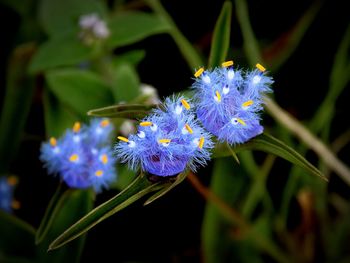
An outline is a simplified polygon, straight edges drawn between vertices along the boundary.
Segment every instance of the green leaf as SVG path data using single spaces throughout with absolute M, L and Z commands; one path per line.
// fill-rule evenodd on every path
M 114 97 L 114 101 L 125 102 L 130 102 L 138 96 L 140 92 L 140 85 L 137 73 L 135 69 L 130 65 L 125 63 L 118 65 L 115 69 L 115 77 L 114 82 L 112 86 L 112 90 Z
M 163 196 L 167 193 L 172 189 L 181 183 L 187 176 L 189 172 L 190 171 L 184 171 L 177 176 L 174 182 L 170 183 L 168 183 L 161 188 L 161 190 L 154 194 L 149 198 L 148 198 L 144 204 L 144 205 L 148 205 L 159 198 Z
M 77 190 L 69 189 L 63 194 L 65 195 L 63 205 L 56 214 L 49 229 L 48 233 L 38 247 L 38 254 L 39 258 L 38 262 L 50 262 L 54 263 L 67 262 L 80 262 L 80 257 L 85 241 L 85 237 L 71 243 L 67 246 L 59 250 L 48 253 L 47 250 L 49 244 L 56 236 L 81 217 L 91 211 L 93 204 L 93 192 L 91 189 L 85 190 Z
M 117 55 L 112 58 L 112 65 L 116 67 L 117 66 L 120 64 L 127 63 L 128 63 L 136 67 L 144 58 L 146 54 L 146 51 L 144 50 L 134 50 L 120 54 Z
M 66 31 L 66 30 L 78 25 L 79 18 L 81 15 L 94 13 L 99 14 L 102 18 L 106 12 L 105 7 L 103 4 L 103 1 L 87 0 L 41 0 L 38 11 L 38 19 L 42 27 L 46 33 L 53 36 L 61 33 Z
M 73 110 L 66 107 L 54 96 L 50 90 L 45 89 L 43 95 L 44 115 L 46 135 L 51 136 L 57 137 L 61 136 L 64 131 L 68 128 L 72 127 L 75 121 L 80 120 L 80 116 L 72 111 Z
M 212 68 L 218 66 L 225 61 L 229 47 L 230 39 L 231 24 L 232 4 L 230 1 L 225 1 L 218 19 L 216 23 L 211 44 L 211 49 L 209 59 L 208 67 Z
M 29 70 L 30 73 L 34 73 L 63 66 L 69 66 L 76 65 L 87 60 L 92 57 L 94 50 L 90 47 L 85 46 L 78 38 L 78 31 L 70 31 L 49 40 L 40 46 L 33 58 Z
M 60 183 L 48 206 L 46 210 L 43 218 L 36 233 L 35 238 L 35 243 L 38 244 L 44 239 L 47 234 L 49 229 L 51 226 L 53 221 L 62 207 L 68 196 L 67 191 L 65 195 L 64 193 L 64 188 L 61 183 Z
M 35 246 L 34 241 L 35 229 L 29 224 L 13 215 L 7 213 L 0 210 L 0 260 L 2 255 L 15 256 L 19 257 L 34 258 L 35 254 Z
M 16 48 L 10 59 L 7 76 L 6 90 L 2 107 L 0 119 L 0 173 L 7 173 L 9 168 L 10 163 L 15 156 L 20 143 L 21 136 L 30 108 L 35 88 L 35 79 L 26 74 L 28 65 L 34 51 L 34 46 L 31 44 L 27 44 Z
M 153 105 L 131 104 L 121 104 L 119 105 L 110 106 L 102 108 L 96 109 L 95 109 L 88 111 L 88 115 L 91 116 L 101 117 L 120 118 L 140 119 L 146 116 L 150 111 L 156 107 L 157 107 L 157 105 Z
M 49 250 L 53 250 L 58 248 L 75 239 L 85 233 L 97 224 L 128 206 L 142 197 L 150 193 L 159 189 L 160 185 L 157 183 L 152 184 L 142 173 L 134 180 L 135 181 L 117 195 L 102 204 L 83 217 L 54 240 L 49 246 Z
M 170 26 L 166 23 L 162 19 L 155 15 L 142 12 L 123 12 L 118 14 L 111 18 L 108 25 L 111 32 L 111 36 L 107 39 L 107 44 L 110 48 L 114 48 L 132 44 L 145 38 L 155 34 L 164 33 L 169 31 Z
M 235 152 L 239 152 L 245 150 L 257 150 L 267 152 L 283 158 L 288 161 L 294 164 L 299 166 L 312 174 L 316 175 L 320 177 L 326 181 L 328 180 L 317 168 L 310 163 L 302 156 L 293 149 L 285 144 L 281 141 L 275 138 L 270 135 L 265 134 L 261 134 L 245 143 L 234 147 Z M 226 144 L 219 144 L 215 149 L 213 156 L 213 158 L 221 157 L 231 155 L 230 151 L 227 148 Z
M 87 111 L 88 111 L 92 108 L 97 108 L 112 104 L 113 101 L 111 92 L 109 88 L 99 76 L 92 72 L 75 69 L 63 69 L 59 70 L 51 71 L 45 76 L 50 89 L 62 103 L 81 115 L 81 116 L 85 116 Z

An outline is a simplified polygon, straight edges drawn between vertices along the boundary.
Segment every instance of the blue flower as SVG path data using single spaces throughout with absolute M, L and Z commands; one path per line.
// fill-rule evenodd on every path
M 205 165 L 206 161 L 210 159 L 210 155 L 209 151 L 213 146 L 210 136 L 197 122 L 191 110 L 190 102 L 181 97 L 167 98 L 162 106 L 162 109 L 156 109 L 148 116 L 143 119 L 139 125 L 137 134 L 132 134 L 127 138 L 119 136 L 120 141 L 115 145 L 115 151 L 118 159 L 122 162 L 128 164 L 130 168 L 134 170 L 140 167 L 143 170 L 151 174 L 159 176 L 171 176 L 179 174 L 187 168 L 195 171 L 198 165 Z
M 17 178 L 13 176 L 9 176 L 11 177 L 1 177 L 0 180 L 0 210 L 2 210 L 9 213 L 12 213 L 13 209 L 18 209 L 20 205 L 18 201 L 14 199 L 13 194 L 14 196 L 14 190 L 17 183 Z
M 260 124 L 260 118 L 259 114 L 263 108 L 263 99 L 266 93 L 271 92 L 270 86 L 273 82 L 272 78 L 267 76 L 265 68 L 259 64 L 256 65 L 257 69 L 250 71 L 244 71 L 233 68 L 233 60 L 222 63 L 222 67 L 212 70 L 205 70 L 201 67 L 195 74 L 196 79 L 192 87 L 195 91 L 194 100 L 195 100 L 197 117 L 208 131 L 215 135 L 221 142 L 226 141 L 231 144 L 243 143 L 263 132 L 263 128 Z
M 110 137 L 113 130 L 113 126 L 108 119 L 92 119 L 89 126 L 82 125 L 78 122 L 75 123 L 72 130 L 67 130 L 60 139 L 50 138 L 49 142 L 43 143 L 41 149 L 41 154 L 40 158 L 50 174 L 58 174 L 68 186 L 75 188 L 86 188 L 92 186 L 96 192 L 100 192 L 103 188 L 107 188 L 116 178 L 116 173 L 115 164 L 116 160 L 113 156 L 111 147 L 107 146 L 110 142 Z

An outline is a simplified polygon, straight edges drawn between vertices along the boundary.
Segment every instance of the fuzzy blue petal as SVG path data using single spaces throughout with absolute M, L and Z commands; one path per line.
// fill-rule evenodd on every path
M 263 108 L 263 99 L 266 93 L 272 92 L 270 86 L 274 81 L 264 73 L 256 69 L 251 71 L 243 72 L 242 70 L 231 67 L 223 67 L 204 71 L 202 75 L 195 79 L 192 87 L 195 91 L 194 99 L 196 106 L 196 111 L 197 117 L 206 129 L 217 137 L 220 142 L 226 141 L 231 144 L 243 143 L 263 132 L 263 128 L 260 124 L 260 118 L 259 114 Z
M 188 99 L 184 105 L 184 97 L 173 97 L 167 98 L 162 106 L 163 110 L 159 109 L 154 110 L 151 114 L 143 119 L 140 123 L 152 123 L 152 126 L 139 126 L 137 134 L 130 135 L 127 142 L 121 141 L 116 144 L 115 149 L 117 157 L 121 162 L 126 163 L 132 169 L 140 168 L 149 173 L 160 176 L 171 176 L 182 172 L 187 168 L 195 170 L 198 165 L 205 165 L 210 156 L 209 150 L 213 147 L 209 134 L 199 125 L 194 116 L 192 110 L 187 107 L 192 104 Z M 202 137 L 203 145 L 199 148 L 199 141 Z M 164 142 L 163 140 L 169 140 Z
M 12 212 L 12 206 L 13 198 L 14 186 L 9 184 L 7 178 L 5 177 L 1 177 L 0 180 L 0 210 L 10 213 Z

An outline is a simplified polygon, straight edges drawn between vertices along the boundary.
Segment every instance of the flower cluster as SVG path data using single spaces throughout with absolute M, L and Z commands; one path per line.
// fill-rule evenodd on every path
M 191 109 L 190 103 L 182 97 L 177 98 L 167 98 L 162 106 L 163 109 L 156 109 L 148 116 L 143 119 L 139 124 L 137 134 L 132 134 L 127 138 L 119 136 L 119 141 L 114 148 L 118 159 L 122 162 L 128 164 L 131 169 L 135 169 L 141 167 L 142 170 L 154 175 L 166 177 L 179 174 L 187 168 L 195 170 L 198 165 L 205 165 L 206 161 L 210 159 L 209 151 L 213 146 L 210 136 L 198 123 Z
M 113 130 L 113 126 L 108 119 L 92 119 L 89 126 L 82 125 L 78 122 L 75 123 L 72 130 L 67 130 L 61 138 L 57 139 L 52 137 L 49 141 L 42 144 L 41 149 L 41 154 L 40 158 L 45 164 L 50 174 L 57 174 L 66 182 L 68 186 L 75 188 L 86 188 L 92 186 L 96 192 L 100 192 L 104 188 L 105 188 L 116 179 L 115 158 L 113 158 L 111 146 L 109 146 L 111 133 Z
M 110 34 L 110 32 L 106 24 L 97 14 L 93 13 L 81 16 L 79 20 L 79 25 L 81 30 L 79 36 L 83 42 L 87 45 L 91 45 L 96 42 L 100 40 L 104 40 L 108 38 Z
M 14 200 L 14 193 L 15 187 L 17 184 L 17 178 L 13 176 L 9 176 L 11 177 L 1 177 L 0 180 L 0 210 L 2 210 L 6 212 L 11 213 L 13 209 L 18 209 L 20 205 L 20 203 L 16 200 Z
M 205 70 L 201 68 L 195 72 L 196 79 L 192 87 L 195 91 L 194 97 L 196 105 L 196 111 L 197 117 L 206 129 L 216 136 L 220 142 L 226 141 L 231 144 L 243 143 L 263 132 L 263 128 L 260 124 L 260 120 L 259 113 L 262 109 L 263 99 L 264 94 L 271 91 L 270 86 L 273 82 L 272 78 L 267 76 L 265 68 L 259 64 L 256 65 L 257 68 L 251 71 L 244 71 L 233 67 L 233 61 L 222 62 L 222 67 L 212 70 Z

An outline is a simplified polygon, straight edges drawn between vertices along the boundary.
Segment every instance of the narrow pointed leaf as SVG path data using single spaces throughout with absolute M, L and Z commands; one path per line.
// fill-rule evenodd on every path
M 245 150 L 257 150 L 262 151 L 273 154 L 277 156 L 281 157 L 290 162 L 301 167 L 312 174 L 316 175 L 327 181 L 329 180 L 314 166 L 310 163 L 302 156 L 293 149 L 285 144 L 281 141 L 271 136 L 264 133 L 252 139 L 246 143 L 239 145 L 234 147 L 235 152 L 239 152 Z M 227 148 L 225 143 L 217 146 L 214 152 L 213 157 L 221 157 L 231 155 L 231 152 Z
M 158 105 L 153 105 L 131 104 L 120 104 L 122 105 L 117 105 L 100 108 L 91 110 L 86 113 L 90 116 L 102 117 L 119 118 L 123 118 L 138 119 L 142 118 L 148 114 L 151 110 L 157 106 Z
M 135 181 L 131 184 L 121 192 L 109 200 L 94 209 L 70 227 L 53 241 L 49 246 L 49 250 L 53 250 L 58 248 L 75 239 L 85 233 L 97 224 L 133 203 L 142 197 L 150 193 L 159 189 L 160 185 L 158 183 L 152 184 L 142 173 L 134 180 Z
M 58 212 L 62 207 L 68 196 L 62 184 L 60 184 L 57 189 L 50 202 L 46 210 L 43 218 L 36 233 L 35 239 L 35 243 L 38 244 L 44 239 L 53 221 L 56 217 Z
M 144 205 L 148 205 L 159 198 L 163 196 L 176 186 L 182 182 L 187 176 L 189 171 L 185 171 L 185 172 L 179 174 L 176 179 L 173 183 L 170 183 L 163 187 L 161 190 L 154 194 L 149 198 L 148 198 L 144 204 Z
M 209 67 L 219 66 L 226 58 L 229 47 L 230 40 L 231 22 L 232 8 L 232 4 L 230 1 L 226 1 L 223 6 L 219 17 L 216 23 L 214 31 L 211 45 L 211 49 L 209 59 Z

